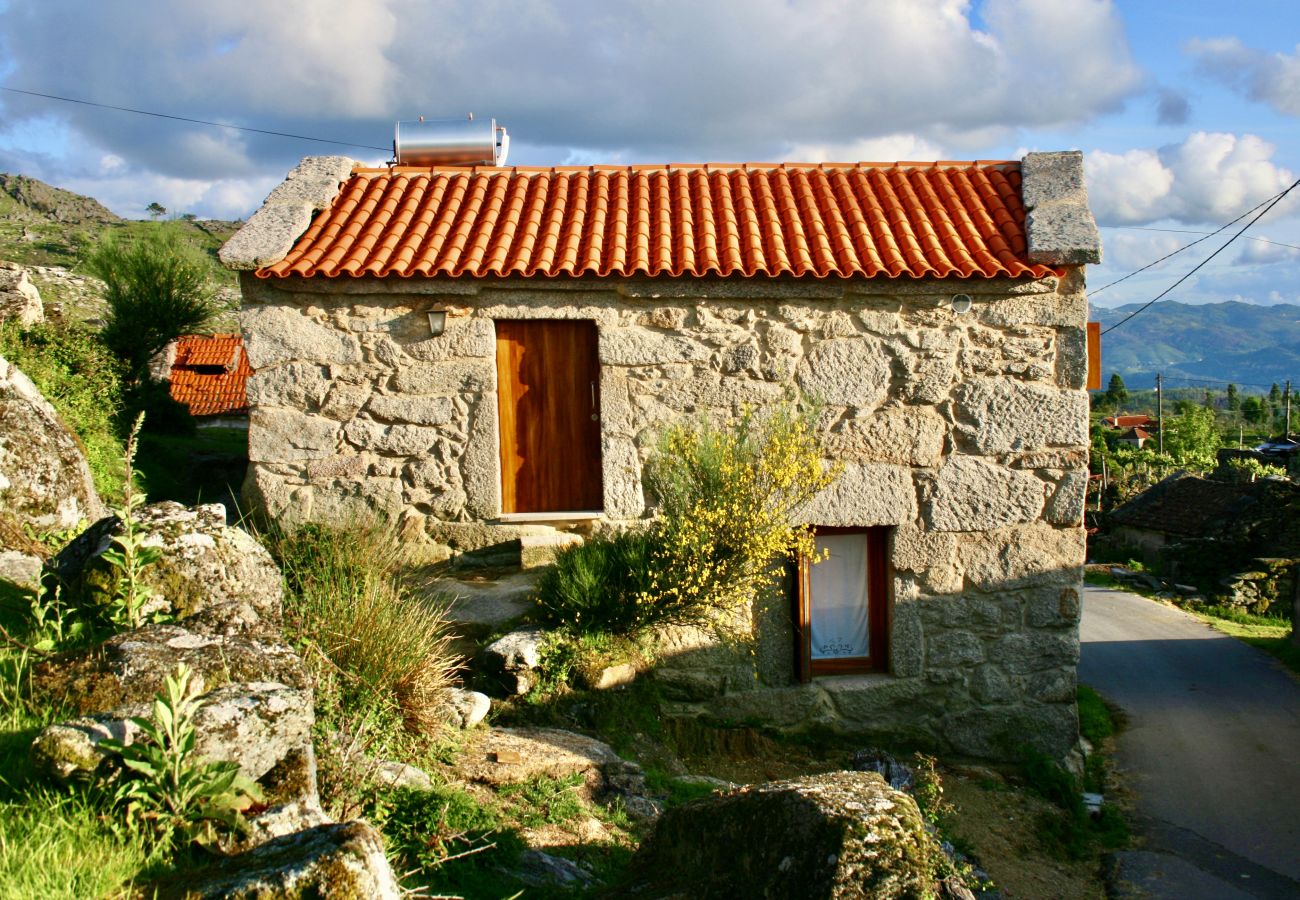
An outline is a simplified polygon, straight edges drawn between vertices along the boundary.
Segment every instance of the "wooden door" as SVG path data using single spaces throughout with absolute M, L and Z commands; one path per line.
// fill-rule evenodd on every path
M 552 320 L 497 320 L 496 325 L 503 514 L 603 510 L 599 409 L 599 370 L 596 325 L 590 321 Z

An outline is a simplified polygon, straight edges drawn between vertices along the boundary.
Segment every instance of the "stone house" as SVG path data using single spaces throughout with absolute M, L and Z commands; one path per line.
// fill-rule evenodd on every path
M 1077 152 L 1033 154 L 1011 162 L 523 168 L 364 168 L 340 157 L 306 158 L 220 253 L 240 273 L 251 420 L 246 500 L 281 522 L 336 521 L 377 510 L 400 520 L 406 533 L 461 552 L 635 520 L 649 514 L 640 475 L 659 428 L 678 417 L 770 403 L 796 390 L 824 402 L 827 444 L 844 473 L 806 512 L 833 558 L 796 581 L 791 596 L 757 610 L 757 662 L 741 661 L 703 640 L 683 637 L 665 648 L 657 674 L 679 715 L 701 713 L 791 727 L 817 723 L 907 737 L 987 756 L 1027 741 L 1062 757 L 1077 741 L 1075 690 L 1088 436 L 1085 264 L 1101 258 Z

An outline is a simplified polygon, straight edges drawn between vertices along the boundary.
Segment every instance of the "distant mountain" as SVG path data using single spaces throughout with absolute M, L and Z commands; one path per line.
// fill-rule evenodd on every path
M 1213 379 L 1236 383 L 1244 391 L 1258 392 L 1262 388 L 1291 379 L 1300 385 L 1300 306 L 1289 304 L 1265 306 L 1232 301 L 1212 304 L 1192 305 L 1163 300 L 1102 338 L 1103 386 L 1114 372 L 1119 372 L 1130 389 L 1152 388 L 1156 372 L 1164 374 L 1170 387 L 1201 385 L 1196 379 Z M 1139 303 L 1112 309 L 1092 308 L 1090 318 L 1101 323 L 1103 330 L 1139 308 Z

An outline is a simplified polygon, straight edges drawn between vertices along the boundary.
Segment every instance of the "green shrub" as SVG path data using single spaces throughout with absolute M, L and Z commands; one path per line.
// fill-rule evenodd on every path
M 441 730 L 446 713 L 446 695 L 459 661 L 449 649 L 450 639 L 442 610 L 412 593 L 399 578 L 406 562 L 404 544 L 394 527 L 377 523 L 360 523 L 344 529 L 310 525 L 288 532 L 272 532 L 264 538 L 282 567 L 287 585 L 285 619 L 292 636 L 318 650 L 340 674 L 340 700 L 348 710 L 367 717 L 376 704 L 397 710 L 410 731 L 431 735 Z
M 150 359 L 175 338 L 202 329 L 218 312 L 208 277 L 209 265 L 199 251 L 184 240 L 174 228 L 156 229 L 127 242 L 111 235 L 102 240 L 85 260 L 87 269 L 106 283 L 104 295 L 109 310 L 103 332 L 104 342 L 123 363 L 128 377 L 133 383 L 145 382 Z
M 23 371 L 53 406 L 65 423 L 80 439 L 85 449 L 97 490 L 108 499 L 121 494 L 123 445 L 118 428 L 118 419 L 122 406 L 122 366 L 99 335 L 80 326 L 51 322 L 21 332 L 16 322 L 0 323 L 0 354 Z
M 127 828 L 149 834 L 163 849 L 194 842 L 206 845 L 215 844 L 220 828 L 231 832 L 245 828 L 240 812 L 253 802 L 263 800 L 259 787 L 241 773 L 238 764 L 227 761 L 207 762 L 195 755 L 197 733 L 193 719 L 202 705 L 190 680 L 191 670 L 182 663 L 156 696 L 151 718 L 132 718 L 141 735 L 128 745 L 112 738 L 101 741 L 99 747 L 113 755 L 120 766 L 103 784 L 113 804 L 125 814 Z
M 651 589 L 653 560 L 656 545 L 651 535 L 643 529 L 633 529 L 614 534 L 597 536 L 558 554 L 555 565 L 545 571 L 537 585 L 538 616 L 542 623 L 554 627 L 563 626 L 577 633 L 605 632 L 628 634 L 646 625 L 645 606 L 640 599 Z

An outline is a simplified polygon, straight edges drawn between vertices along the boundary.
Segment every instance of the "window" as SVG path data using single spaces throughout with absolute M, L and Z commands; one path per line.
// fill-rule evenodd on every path
M 796 597 L 796 670 L 803 682 L 817 676 L 887 670 L 888 666 L 888 617 L 887 528 L 847 528 L 817 527 L 815 533 L 817 552 L 822 561 L 814 564 L 806 559 L 799 560 Z

